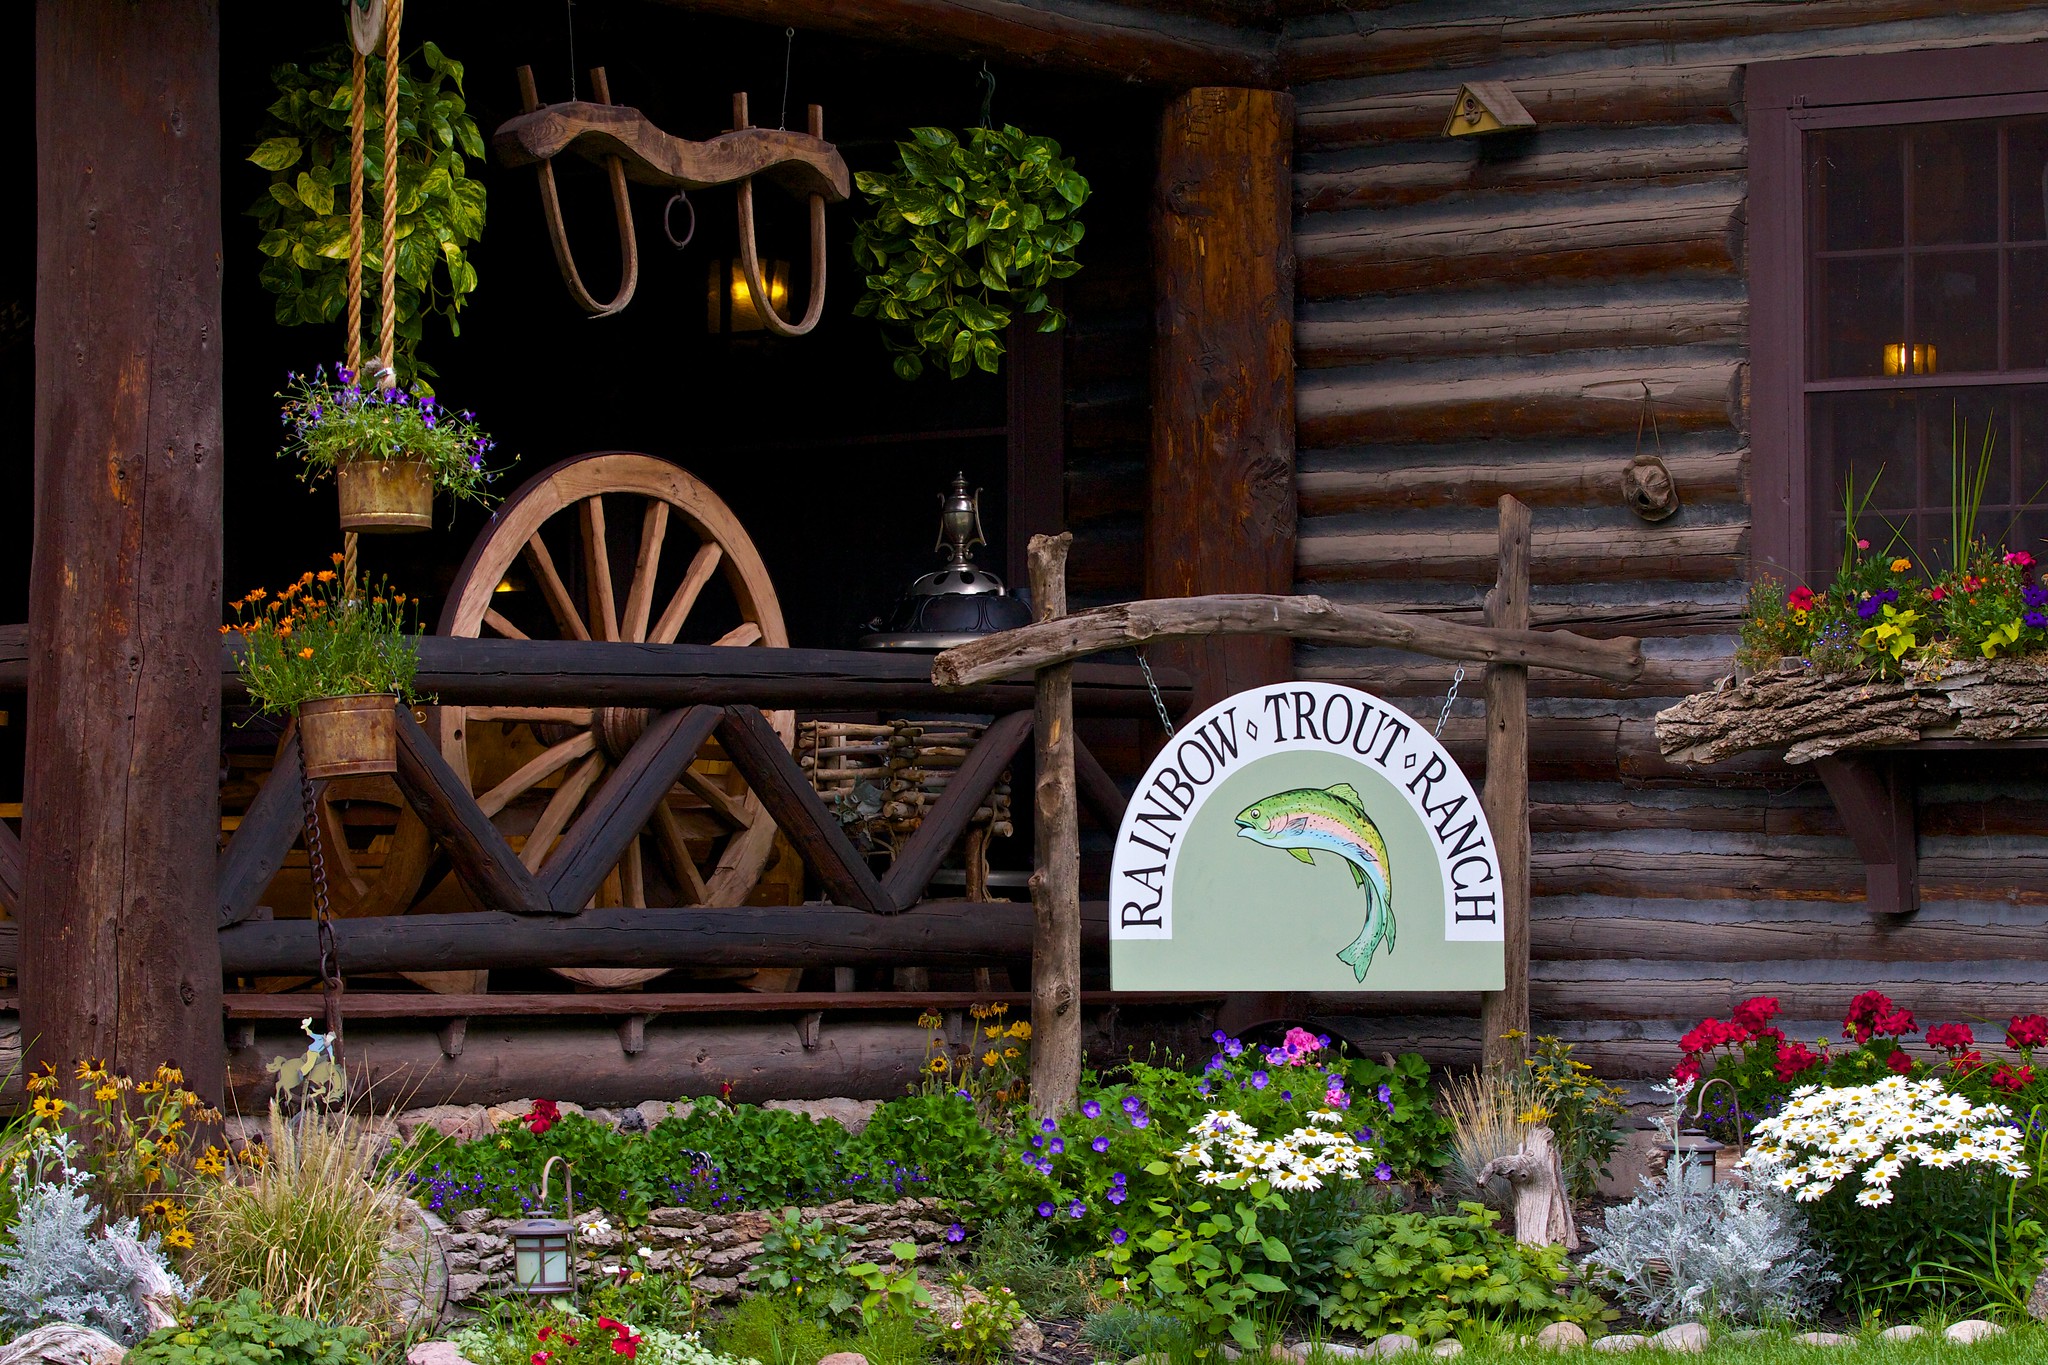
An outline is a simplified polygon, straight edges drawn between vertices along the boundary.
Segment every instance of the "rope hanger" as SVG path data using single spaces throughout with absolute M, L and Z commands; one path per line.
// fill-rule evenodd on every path
M 368 48 L 360 25 L 351 24 L 350 198 L 345 363 L 360 385 L 394 385 L 397 272 L 396 245 L 397 208 L 399 39 L 405 0 L 386 0 L 382 36 L 384 67 L 380 258 L 381 264 L 379 350 L 370 362 L 375 374 L 365 374 L 361 340 L 363 299 L 365 168 L 365 116 Z M 358 534 L 352 530 L 344 533 L 344 584 L 352 595 L 358 580 Z

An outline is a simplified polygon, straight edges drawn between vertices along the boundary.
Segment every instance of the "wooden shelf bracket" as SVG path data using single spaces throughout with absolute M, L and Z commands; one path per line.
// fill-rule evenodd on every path
M 1865 868 L 1867 906 L 1872 914 L 1890 915 L 1910 914 L 1917 910 L 1917 823 L 1914 774 L 1909 755 L 1864 751 L 1815 759 L 1815 765 Z

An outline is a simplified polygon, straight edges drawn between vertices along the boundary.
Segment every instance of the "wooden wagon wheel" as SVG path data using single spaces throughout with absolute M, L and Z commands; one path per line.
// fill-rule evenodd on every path
M 565 460 L 532 479 L 492 517 L 456 576 L 438 629 L 442 635 L 673 642 L 684 639 L 730 647 L 787 646 L 778 598 L 753 543 L 725 504 L 692 474 L 645 453 L 601 452 Z M 440 707 L 436 733 L 444 753 L 530 869 L 539 870 L 609 769 L 625 755 L 650 718 L 643 708 Z M 772 852 L 776 827 L 711 742 L 603 883 L 596 904 L 738 906 L 756 885 Z M 626 988 L 663 974 L 647 969 L 562 969 L 573 980 L 600 988 Z M 783 710 L 767 716 L 786 746 L 794 742 L 794 714 Z M 527 581 L 519 620 L 502 590 L 515 587 L 515 575 Z

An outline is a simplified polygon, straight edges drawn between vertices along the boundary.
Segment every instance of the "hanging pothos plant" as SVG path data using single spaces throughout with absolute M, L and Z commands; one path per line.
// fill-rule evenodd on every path
M 1016 312 L 1039 315 L 1038 331 L 1057 331 L 1065 317 L 1048 302 L 1047 285 L 1080 269 L 1074 253 L 1084 231 L 1075 214 L 1091 190 L 1055 141 L 1006 127 L 969 129 L 964 143 L 947 129 L 913 128 L 914 141 L 899 143 L 899 167 L 893 174 L 860 173 L 855 183 L 874 204 L 874 213 L 858 224 L 853 248 L 867 287 L 854 312 L 879 319 L 899 377 L 915 379 L 928 359 L 956 379 L 975 368 L 994 373 L 1003 350 L 1002 334 Z
M 349 221 L 351 62 L 346 46 L 308 65 L 284 64 L 273 72 L 279 97 L 268 109 L 271 123 L 249 160 L 273 173 L 269 190 L 249 211 L 262 227 L 263 285 L 277 297 L 276 318 L 281 324 L 330 323 L 342 318 L 346 306 Z M 484 184 L 468 176 L 466 157 L 482 159 L 484 143 L 462 97 L 463 67 L 429 41 L 421 49 L 426 76 L 403 64 L 399 82 L 396 368 L 402 384 L 433 371 L 415 358 L 426 314 L 441 314 L 459 335 L 458 313 L 477 280 L 466 253 L 484 226 L 486 197 Z M 373 56 L 368 63 L 365 136 L 364 277 L 373 293 L 382 268 L 380 220 L 383 167 L 383 61 Z M 376 307 L 367 306 L 365 354 L 375 352 Z

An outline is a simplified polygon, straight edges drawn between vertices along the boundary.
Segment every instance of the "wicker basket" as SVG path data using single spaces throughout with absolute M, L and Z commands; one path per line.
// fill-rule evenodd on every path
M 814 788 L 834 811 L 849 838 L 861 851 L 891 858 L 921 824 L 925 814 L 943 794 L 949 781 L 981 738 L 986 726 L 976 722 L 900 720 L 876 724 L 808 720 L 799 726 L 797 758 Z M 1010 773 L 1006 770 L 970 820 L 967 839 L 970 898 L 985 895 L 986 840 L 1012 834 Z

